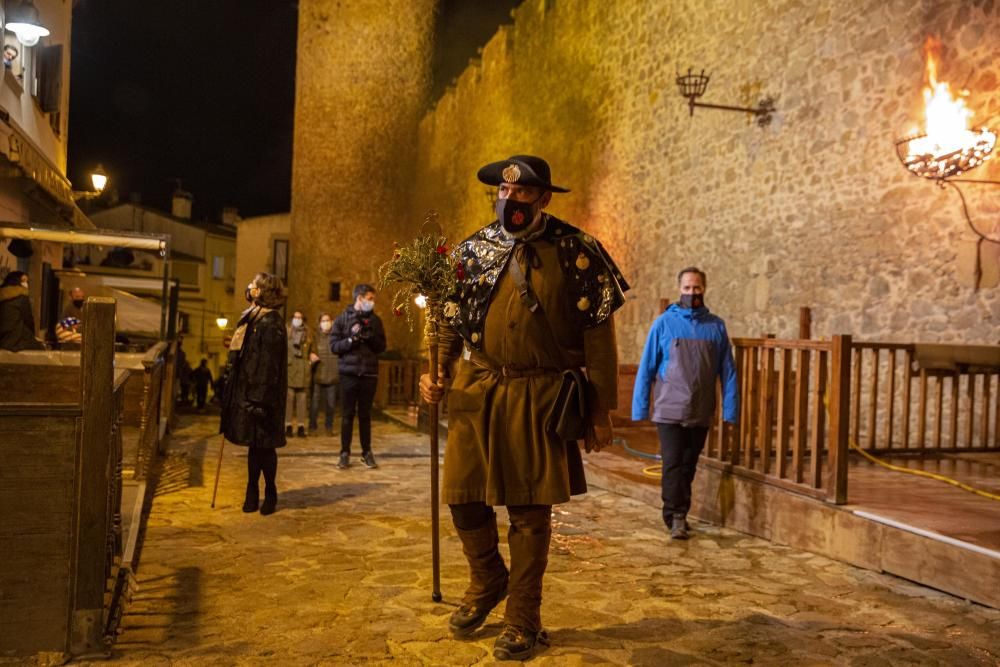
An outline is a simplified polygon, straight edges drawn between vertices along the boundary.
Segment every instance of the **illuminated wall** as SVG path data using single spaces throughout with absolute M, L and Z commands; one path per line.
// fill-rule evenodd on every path
M 324 310 L 338 313 L 353 301 L 349 292 L 356 282 L 376 282 L 378 266 L 392 256 L 392 240 L 413 234 L 412 224 L 421 220 L 407 208 L 409 187 L 416 167 L 416 138 L 418 124 L 427 107 L 430 76 L 430 56 L 435 0 L 300 0 L 289 273 L 289 301 L 314 313 Z M 416 346 L 400 322 L 390 321 L 387 297 L 377 308 L 387 322 L 390 347 Z M 341 301 L 332 303 L 328 289 L 331 282 L 341 283 Z
M 728 320 L 733 335 L 797 335 L 799 306 L 812 306 L 814 337 L 846 332 L 863 339 L 1000 343 L 999 245 L 984 244 L 982 289 L 973 291 L 974 237 L 966 228 L 957 196 L 909 174 L 895 157 L 894 140 L 915 128 L 921 119 L 924 64 L 920 46 L 933 33 L 945 43 L 940 78 L 971 90 L 967 101 L 981 124 L 1000 113 L 1000 97 L 995 96 L 1000 66 L 1000 9 L 985 1 L 916 2 L 675 0 L 656 2 L 585 2 L 525 0 L 510 26 L 503 27 L 421 123 L 414 209 L 437 208 L 457 239 L 491 219 L 487 193 L 474 177 L 480 164 L 523 151 L 543 155 L 552 163 L 554 182 L 573 188 L 572 194 L 555 196 L 553 211 L 603 239 L 635 287 L 619 319 L 622 360 L 635 363 L 661 297 L 676 298 L 675 272 L 693 263 L 709 272 L 708 305 Z M 703 101 L 752 106 L 764 95 L 776 96 L 778 112 L 770 126 L 761 130 L 742 114 L 700 109 L 691 117 L 675 85 L 676 73 L 705 67 L 713 76 Z M 999 233 L 1000 192 L 972 194 L 973 215 Z M 991 163 L 968 177 L 999 178 L 1000 165 Z

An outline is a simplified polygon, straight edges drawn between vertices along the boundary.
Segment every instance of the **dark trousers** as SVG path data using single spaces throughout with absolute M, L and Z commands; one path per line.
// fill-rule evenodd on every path
M 269 494 L 276 493 L 277 452 L 272 448 L 259 448 L 251 446 L 248 450 L 248 486 L 255 490 L 259 488 L 259 479 L 262 473 L 265 481 L 265 492 Z
M 196 403 L 198 408 L 204 408 L 206 403 L 208 387 L 196 385 L 195 389 L 196 399 Z
M 355 413 L 358 418 L 358 427 L 362 452 L 371 452 L 371 410 L 375 394 L 377 382 L 377 376 L 363 376 L 341 375 L 340 382 L 342 416 L 341 435 L 341 452 L 350 452 Z
M 309 417 L 309 428 L 315 431 L 318 427 L 317 419 L 322 406 L 325 413 L 325 427 L 327 431 L 332 430 L 333 425 L 336 401 L 338 388 L 338 384 L 325 384 L 314 383 L 312 389 L 312 396 Z
M 662 463 L 661 495 L 663 502 L 663 518 L 668 527 L 673 516 L 685 516 L 690 509 L 692 483 L 696 472 L 698 459 L 706 441 L 708 431 L 708 427 L 688 427 L 677 424 L 658 423 L 657 427 L 661 451 Z

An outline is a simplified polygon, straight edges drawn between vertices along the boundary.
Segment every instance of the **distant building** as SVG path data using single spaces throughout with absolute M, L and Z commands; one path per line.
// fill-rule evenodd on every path
M 35 3 L 39 13 L 39 22 L 51 32 L 31 45 L 23 43 L 12 31 L 0 27 L 3 44 L 14 57 L 5 61 L 0 72 L 0 222 L 54 228 L 92 228 L 92 224 L 75 204 L 72 187 L 66 175 L 69 106 L 70 46 L 73 3 L 40 0 Z M 14 269 L 28 272 L 36 325 L 44 327 L 47 320 L 40 315 L 44 265 L 59 269 L 63 252 L 62 243 L 54 241 L 19 240 L 11 247 L 4 237 L 0 242 L 0 275 Z M 4 15 L 0 11 L 0 25 Z
M 291 225 L 290 214 L 284 213 L 236 220 L 236 252 L 235 291 L 229 315 L 231 325 L 235 323 L 235 319 L 247 305 L 243 289 L 258 272 L 266 272 L 275 274 L 287 284 L 288 278 L 289 241 Z M 316 314 L 309 313 L 310 319 Z
M 179 288 L 179 312 L 178 333 L 184 336 L 184 348 L 194 363 L 196 356 L 207 358 L 214 374 L 225 361 L 226 349 L 224 342 L 226 331 L 220 329 L 216 320 L 222 314 L 230 318 L 227 328 L 231 330 L 233 323 L 230 307 L 233 302 L 236 261 L 236 229 L 231 225 L 194 221 L 135 203 L 126 203 L 92 214 L 93 222 L 102 229 L 170 235 L 168 278 L 177 281 Z M 163 278 L 163 261 L 148 254 L 137 254 L 132 257 L 109 248 L 99 251 L 91 248 L 87 256 L 76 257 L 74 264 L 88 275 L 115 276 L 122 283 L 122 288 L 137 294 L 143 294 L 142 288 L 128 286 L 127 277 Z M 179 206 L 175 192 L 174 211 L 190 216 L 190 195 L 186 194 Z M 146 294 L 159 298 L 160 291 Z

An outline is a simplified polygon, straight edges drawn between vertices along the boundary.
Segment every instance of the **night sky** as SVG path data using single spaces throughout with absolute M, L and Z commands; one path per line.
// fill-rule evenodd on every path
M 143 204 L 168 211 L 177 178 L 194 197 L 194 218 L 217 220 L 222 206 L 235 205 L 244 217 L 289 211 L 297 22 L 297 0 L 80 0 L 73 12 L 68 176 L 76 189 L 89 189 L 89 172 L 100 162 L 109 173 L 122 201 L 139 192 Z M 520 0 L 441 0 L 434 58 L 434 96 L 439 95 L 497 29 Z

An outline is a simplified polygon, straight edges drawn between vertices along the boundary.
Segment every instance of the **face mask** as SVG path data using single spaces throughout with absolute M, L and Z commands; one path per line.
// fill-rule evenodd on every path
M 369 300 L 365 299 L 361 300 L 359 308 L 362 312 L 371 312 L 374 308 L 374 301 Z
M 296 328 L 297 328 L 301 327 L 303 322 L 302 318 L 297 317 L 292 319 L 292 326 Z
M 252 284 L 247 286 L 245 290 L 245 298 L 247 302 L 252 303 L 253 303 L 253 298 L 251 293 L 252 289 Z
M 328 333 L 332 328 L 332 322 L 328 321 L 322 321 L 319 325 L 320 330 L 325 333 Z
M 682 294 L 679 299 L 679 303 L 682 308 L 693 309 L 702 307 L 704 303 L 703 295 L 699 294 Z
M 25 289 L 29 289 L 28 288 L 29 285 L 27 281 L 23 281 L 19 284 Z
M 502 222 L 503 227 L 507 232 L 515 235 L 525 230 L 533 221 L 535 217 L 534 206 L 544 194 L 531 203 L 520 202 L 512 199 L 498 199 L 496 205 L 497 219 Z
M 78 308 L 82 308 L 84 305 L 85 301 L 83 300 L 73 300 L 72 302 L 74 306 Z

